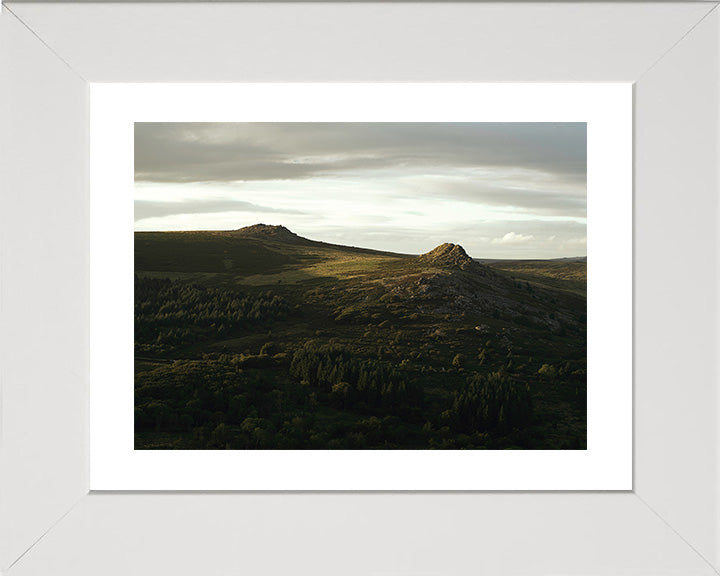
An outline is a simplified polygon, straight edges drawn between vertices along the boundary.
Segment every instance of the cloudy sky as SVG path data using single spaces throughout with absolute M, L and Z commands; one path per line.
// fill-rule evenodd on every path
M 586 123 L 135 123 L 135 230 L 231 230 L 258 223 L 282 224 L 301 236 L 328 242 L 413 254 L 425 253 L 443 242 L 460 243 L 475 258 L 544 258 L 586 255 Z

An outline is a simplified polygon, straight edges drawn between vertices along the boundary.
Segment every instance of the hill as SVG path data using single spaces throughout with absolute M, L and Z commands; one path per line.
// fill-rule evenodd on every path
M 515 277 L 521 280 L 538 283 L 556 289 L 586 295 L 587 271 L 587 257 L 578 257 L 576 258 L 562 258 L 546 260 L 488 260 L 483 262 L 489 267 L 511 273 Z
M 584 282 L 577 276 L 564 278 L 553 261 L 515 262 L 482 262 L 472 259 L 459 244 L 446 243 L 419 257 L 323 243 L 301 237 L 282 226 L 257 225 L 228 232 L 139 232 L 135 234 L 136 312 L 136 448 L 244 447 L 351 448 L 576 448 L 585 446 L 585 404 L 586 308 Z M 180 388 L 193 399 L 202 397 L 212 391 L 206 409 L 175 396 Z M 488 394 L 497 395 L 499 404 L 488 405 Z M 217 380 L 238 383 L 218 388 Z M 164 418 L 157 415 L 158 405 L 165 405 Z M 568 262 L 563 265 L 586 266 L 584 262 Z M 242 432 L 252 424 L 259 432 Z

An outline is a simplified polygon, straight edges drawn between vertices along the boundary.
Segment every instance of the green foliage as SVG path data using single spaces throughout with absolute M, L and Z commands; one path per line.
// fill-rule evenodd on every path
M 471 432 L 480 431 L 507 431 L 529 424 L 532 414 L 532 402 L 529 385 L 512 383 L 503 372 L 494 372 L 487 375 L 475 375 L 469 379 L 465 387 L 455 394 L 451 409 L 447 416 L 454 427 L 459 430 Z
M 558 375 L 558 369 L 554 365 L 548 364 L 543 364 L 539 370 L 538 369 L 538 374 L 542 376 L 551 379 L 555 379 Z
M 135 352 L 142 354 L 165 353 L 186 345 L 213 338 L 228 337 L 287 316 L 290 308 L 285 299 L 268 291 L 256 295 L 244 294 L 240 291 L 221 288 L 210 288 L 163 279 L 152 279 L 135 276 Z
M 309 342 L 295 352 L 290 367 L 290 375 L 324 392 L 329 392 L 335 405 L 362 411 L 379 411 L 389 414 L 411 414 L 414 408 L 421 408 L 423 400 L 423 388 L 405 373 L 392 367 L 387 363 L 373 359 L 360 359 L 355 357 L 347 350 L 338 346 L 320 345 Z
M 262 347 L 260 350 L 260 355 L 262 356 L 269 355 L 273 355 L 276 351 L 276 345 L 272 342 L 266 342 Z

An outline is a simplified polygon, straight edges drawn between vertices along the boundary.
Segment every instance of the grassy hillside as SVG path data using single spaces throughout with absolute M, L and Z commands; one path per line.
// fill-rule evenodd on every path
M 562 290 L 569 290 L 582 294 L 586 294 L 587 274 L 587 265 L 586 258 L 561 258 L 549 260 L 490 260 L 483 262 L 494 269 L 509 272 L 511 276 L 518 279 L 550 286 Z
M 586 315 L 584 262 L 538 261 L 474 262 L 459 245 L 446 244 L 420 257 L 331 245 L 300 238 L 284 228 L 260 225 L 233 232 L 144 232 L 135 234 L 136 302 L 136 448 L 299 449 L 378 448 L 571 449 L 586 446 Z

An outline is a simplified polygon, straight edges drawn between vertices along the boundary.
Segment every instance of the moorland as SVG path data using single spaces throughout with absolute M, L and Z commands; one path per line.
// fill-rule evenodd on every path
M 526 260 L 485 260 L 472 258 L 459 244 L 446 243 L 419 257 L 308 240 L 281 226 L 256 225 L 233 231 L 135 232 L 135 449 L 586 449 L 586 259 Z

